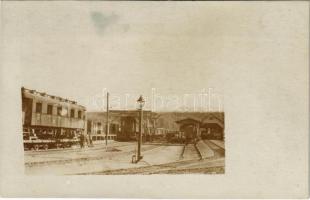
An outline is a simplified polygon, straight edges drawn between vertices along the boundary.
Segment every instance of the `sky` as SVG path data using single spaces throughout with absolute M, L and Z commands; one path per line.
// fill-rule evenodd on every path
M 278 31 L 286 26 L 288 18 L 281 13 L 285 9 L 278 5 L 265 6 L 267 4 L 254 6 L 239 2 L 221 4 L 217 3 L 188 2 L 164 3 L 155 2 L 141 3 L 119 2 L 56 2 L 36 2 L 30 6 L 24 3 L 4 5 L 5 27 L 10 33 L 11 42 L 15 42 L 19 48 L 17 55 L 21 64 L 22 76 L 22 86 L 77 101 L 89 110 L 100 110 L 105 109 L 104 101 L 106 92 L 110 92 L 112 109 L 135 108 L 135 102 L 141 94 L 146 98 L 146 109 L 154 109 L 154 103 L 158 110 L 180 110 L 193 109 L 198 112 L 207 109 L 224 110 L 224 96 L 234 95 L 230 91 L 231 83 L 236 84 L 238 91 L 245 87 L 235 77 L 241 77 L 250 83 L 246 87 L 253 87 L 251 81 L 255 73 L 266 73 L 268 67 L 276 63 L 268 63 L 273 57 L 274 49 L 277 48 L 276 58 L 281 55 L 280 45 L 286 44 L 295 47 L 300 45 L 299 41 L 286 41 L 294 34 L 294 30 Z M 278 9 L 280 12 L 271 13 L 270 9 Z M 258 67 L 248 70 L 253 65 L 266 67 Z M 285 61 L 278 59 L 278 65 Z

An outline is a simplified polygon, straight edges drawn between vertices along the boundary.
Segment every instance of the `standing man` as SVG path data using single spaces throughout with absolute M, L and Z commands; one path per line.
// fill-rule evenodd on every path
M 83 148 L 84 148 L 84 135 L 82 134 L 80 134 L 80 147 Z

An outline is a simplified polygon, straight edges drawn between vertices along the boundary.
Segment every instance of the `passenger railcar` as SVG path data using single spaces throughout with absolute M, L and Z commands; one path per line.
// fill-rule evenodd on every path
M 84 134 L 84 130 L 86 126 L 85 114 L 86 110 L 84 106 L 78 105 L 77 102 L 40 92 L 33 90 L 23 88 L 21 89 L 22 97 L 22 111 L 23 129 L 24 149 L 27 150 L 31 149 L 36 150 L 40 149 L 61 148 L 70 147 L 79 142 L 79 138 L 81 134 Z

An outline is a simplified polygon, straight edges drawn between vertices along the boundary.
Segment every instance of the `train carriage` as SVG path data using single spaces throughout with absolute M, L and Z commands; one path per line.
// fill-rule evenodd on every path
M 40 149 L 61 148 L 70 147 L 79 141 L 79 136 L 84 133 L 85 125 L 86 127 L 85 112 L 86 110 L 84 106 L 78 105 L 77 102 L 33 90 L 23 88 L 21 89 L 22 95 L 22 108 L 23 130 L 24 146 L 25 150 L 32 149 L 36 150 Z

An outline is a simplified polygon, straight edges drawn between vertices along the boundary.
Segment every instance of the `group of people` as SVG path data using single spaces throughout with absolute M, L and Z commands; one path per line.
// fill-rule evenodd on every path
M 91 138 L 86 137 L 84 134 L 80 134 L 79 138 L 80 148 L 84 148 L 86 143 L 88 147 L 91 147 L 92 146 L 92 142 Z

